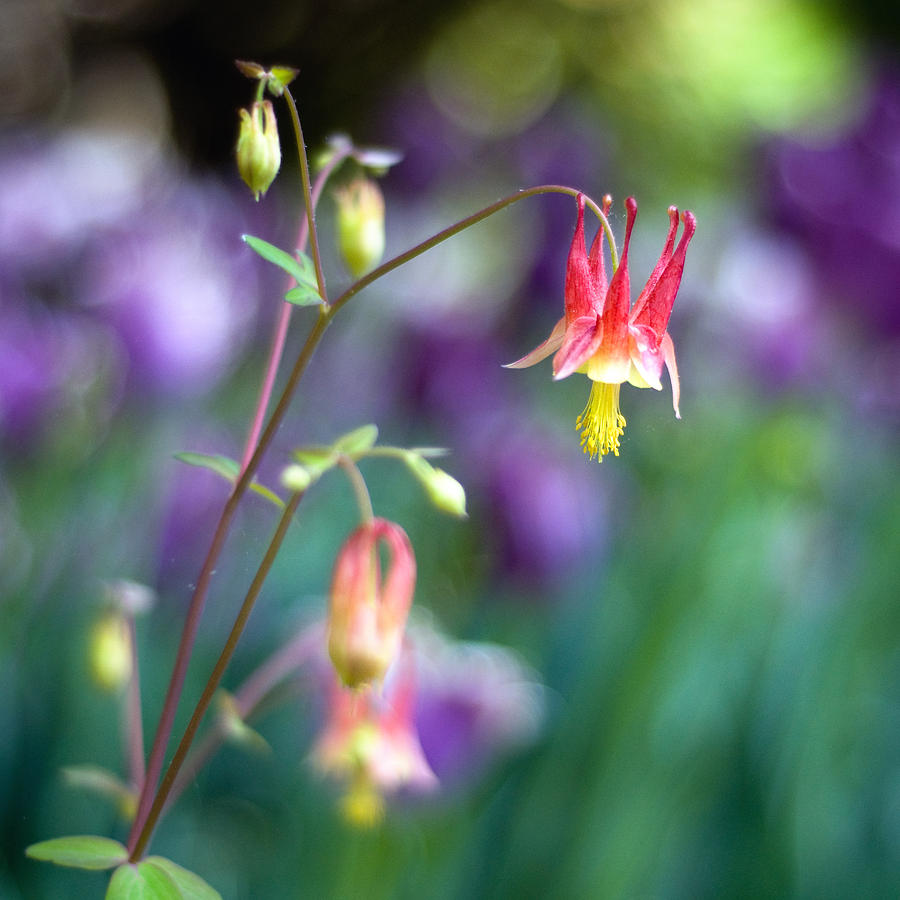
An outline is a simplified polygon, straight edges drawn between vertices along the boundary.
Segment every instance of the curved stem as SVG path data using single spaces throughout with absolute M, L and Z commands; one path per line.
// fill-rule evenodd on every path
M 246 595 L 228 638 L 208 680 L 188 725 L 157 792 L 150 810 L 130 854 L 130 860 L 134 862 L 140 859 L 147 844 L 192 741 L 220 683 L 223 674 L 232 656 L 267 576 L 273 564 L 303 493 L 294 493 L 288 501 L 269 546 Z
M 289 675 L 308 661 L 321 641 L 323 631 L 315 626 L 302 631 L 259 666 L 232 696 L 240 719 L 247 720 L 253 716 L 273 689 Z M 175 780 L 163 809 L 163 814 L 193 781 L 206 763 L 225 740 L 225 731 L 218 722 L 189 753 Z
M 338 460 L 338 465 L 343 469 L 351 484 L 360 513 L 360 518 L 363 523 L 371 522 L 374 517 L 374 512 L 366 483 L 359 469 L 349 455 L 342 454 Z
M 285 87 L 284 94 L 289 106 L 297 144 L 300 164 L 300 171 L 304 196 L 310 240 L 311 251 L 316 273 L 318 291 L 327 308 L 328 302 L 325 281 L 315 224 L 315 212 L 311 192 L 307 154 L 297 107 L 289 88 Z
M 332 309 L 337 310 L 361 290 L 391 271 L 401 266 L 442 242 L 509 206 L 523 199 L 546 193 L 561 193 L 576 197 L 583 192 L 571 187 L 559 185 L 541 185 L 520 191 L 501 199 L 452 225 L 379 266 L 349 287 L 332 304 Z M 594 201 L 585 195 L 586 203 L 599 218 L 607 234 L 608 238 L 612 239 L 612 232 L 606 217 Z M 618 264 L 614 242 L 611 245 L 614 265 Z

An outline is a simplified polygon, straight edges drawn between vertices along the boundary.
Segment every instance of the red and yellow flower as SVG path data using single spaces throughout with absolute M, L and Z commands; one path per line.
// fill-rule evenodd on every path
M 576 422 L 584 452 L 593 457 L 619 453 L 619 441 L 626 423 L 619 409 L 620 385 L 626 381 L 637 387 L 662 390 L 660 378 L 664 364 L 671 380 L 675 416 L 679 418 L 679 383 L 674 346 L 667 327 L 682 276 L 687 248 L 696 228 L 695 216 L 687 210 L 680 217 L 685 226 L 679 243 L 674 246 L 680 216 L 676 207 L 669 207 L 670 224 L 663 252 L 633 307 L 631 303 L 628 250 L 637 210 L 635 198 L 626 199 L 627 223 L 621 258 L 611 278 L 607 281 L 602 246 L 604 230 L 599 229 L 589 254 L 586 250 L 584 227 L 585 196 L 579 194 L 576 228 L 568 258 L 565 285 L 565 313 L 542 344 L 507 368 L 526 368 L 554 353 L 553 374 L 556 381 L 576 372 L 585 373 L 593 383 L 588 403 Z M 603 207 L 604 216 L 610 207 L 608 198 Z

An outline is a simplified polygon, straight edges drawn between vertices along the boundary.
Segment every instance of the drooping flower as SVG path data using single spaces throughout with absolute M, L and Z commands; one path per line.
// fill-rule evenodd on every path
M 312 762 L 321 772 L 348 783 L 341 805 L 345 817 L 353 824 L 365 827 L 376 824 L 384 814 L 384 795 L 405 788 L 421 792 L 435 789 L 438 781 L 426 760 L 414 725 L 415 681 L 411 658 L 402 660 L 383 693 L 371 687 L 358 691 L 351 690 L 335 680 L 330 687 L 328 717 L 324 728 L 312 751 Z
M 625 380 L 637 387 L 662 390 L 660 378 L 664 364 L 671 380 L 675 415 L 679 418 L 679 383 L 673 343 L 666 329 L 681 280 L 687 248 L 696 228 L 695 216 L 687 210 L 682 214 L 684 229 L 677 248 L 674 243 L 680 215 L 675 207 L 669 207 L 670 224 L 663 251 L 635 304 L 631 305 L 628 249 L 638 205 L 633 197 L 626 200 L 627 222 L 621 260 L 608 282 L 602 252 L 603 228 L 598 231 L 589 254 L 586 250 L 584 230 L 585 197 L 579 193 L 576 228 L 568 258 L 565 285 L 565 313 L 542 344 L 506 368 L 523 368 L 536 364 L 554 352 L 553 369 L 555 381 L 577 372 L 585 373 L 593 383 L 588 403 L 576 422 L 584 452 L 592 458 L 619 452 L 619 441 L 626 423 L 619 409 L 620 386 Z M 609 209 L 609 200 L 604 200 L 604 215 Z
M 334 668 L 345 685 L 354 688 L 380 681 L 399 653 L 406 621 L 413 598 L 416 575 L 415 557 L 408 536 L 398 524 L 376 518 L 359 526 L 344 543 L 336 560 L 330 595 L 328 625 L 328 649 Z M 384 541 L 389 555 L 387 570 L 382 579 L 378 543 Z

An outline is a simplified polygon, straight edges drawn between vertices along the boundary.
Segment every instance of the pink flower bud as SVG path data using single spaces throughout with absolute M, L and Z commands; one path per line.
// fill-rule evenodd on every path
M 345 686 L 357 688 L 381 680 L 399 652 L 415 586 L 416 566 L 412 547 L 405 532 L 396 524 L 377 518 L 358 527 L 348 538 L 339 552 L 335 565 L 330 595 L 328 629 L 328 651 L 335 669 Z M 382 577 L 378 541 L 383 542 L 388 552 L 387 571 Z

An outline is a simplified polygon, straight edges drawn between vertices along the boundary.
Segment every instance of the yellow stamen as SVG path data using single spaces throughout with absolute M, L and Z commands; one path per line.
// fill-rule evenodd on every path
M 623 434 L 626 422 L 619 409 L 620 384 L 611 384 L 593 380 L 590 396 L 586 406 L 576 421 L 576 430 L 581 430 L 581 448 L 592 459 L 598 455 L 601 462 L 603 456 L 611 452 L 615 455 L 619 456 L 619 439 Z
M 340 804 L 341 811 L 348 824 L 361 829 L 367 829 L 372 828 L 380 823 L 384 817 L 384 806 L 383 799 L 369 779 L 364 773 L 358 773 L 353 779 Z

